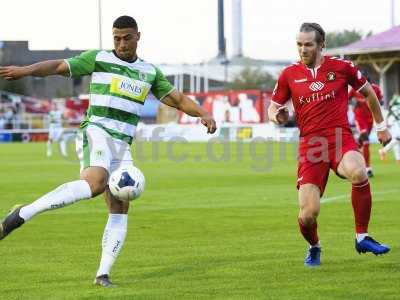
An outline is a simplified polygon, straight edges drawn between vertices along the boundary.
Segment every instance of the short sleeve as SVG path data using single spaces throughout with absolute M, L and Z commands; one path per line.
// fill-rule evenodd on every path
M 346 63 L 346 71 L 349 85 L 351 85 L 354 90 L 358 92 L 360 89 L 364 87 L 367 82 L 366 78 L 365 78 L 355 65 L 351 62 L 347 62 L 349 63 Z
M 159 68 L 155 67 L 156 71 L 156 74 L 155 79 L 152 85 L 151 90 L 152 93 L 157 99 L 161 100 L 166 96 L 172 92 L 175 88 L 166 78 Z
M 96 57 L 99 51 L 97 50 L 93 50 L 89 51 L 86 51 L 77 56 L 70 58 L 65 60 L 69 67 L 70 71 L 70 76 L 73 77 L 78 77 L 91 74 L 94 72 L 95 66 Z
M 284 70 L 280 75 L 274 89 L 272 96 L 272 101 L 278 104 L 283 105 L 291 98 L 291 92 L 289 86 L 289 84 L 287 78 L 286 71 Z

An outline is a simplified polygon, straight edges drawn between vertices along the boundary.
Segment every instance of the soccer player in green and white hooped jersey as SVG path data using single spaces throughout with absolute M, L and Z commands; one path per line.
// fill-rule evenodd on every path
M 12 66 L 0 67 L 0 76 L 8 80 L 18 79 L 27 76 L 40 76 L 59 75 L 75 77 L 86 75 L 93 75 L 90 87 L 90 105 L 86 118 L 81 126 L 81 135 L 77 142 L 77 147 L 81 162 L 80 180 L 66 183 L 28 205 L 15 207 L 0 225 L 0 240 L 40 212 L 63 207 L 81 200 L 94 197 L 104 192 L 109 212 L 109 217 L 103 236 L 102 255 L 95 281 L 96 284 L 107 287 L 112 286 L 109 276 L 111 268 L 121 249 L 127 232 L 127 216 L 129 203 L 119 201 L 113 198 L 107 186 L 108 175 L 116 168 L 125 164 L 132 164 L 130 148 L 145 99 L 149 92 L 166 104 L 176 108 L 192 116 L 201 118 L 201 123 L 206 126 L 208 133 L 214 133 L 216 129 L 215 121 L 206 111 L 172 86 L 157 67 L 138 58 L 136 52 L 138 42 L 140 38 L 136 21 L 128 16 L 121 16 L 115 20 L 113 27 L 114 51 L 92 51 L 84 52 L 80 56 L 64 60 L 50 60 L 23 67 Z
M 390 129 L 392 136 L 392 140 L 386 145 L 383 148 L 379 149 L 379 154 L 382 161 L 386 158 L 386 154 L 391 150 L 393 150 L 395 157 L 396 162 L 400 165 L 400 95 L 395 94 L 389 103 L 389 109 L 387 117 L 388 121 L 390 125 Z
M 47 149 L 46 153 L 48 157 L 52 156 L 52 144 L 56 142 L 60 142 L 60 149 L 63 156 L 66 156 L 66 142 L 63 137 L 63 113 L 60 111 L 55 103 L 51 103 L 51 110 L 48 114 L 49 126 Z

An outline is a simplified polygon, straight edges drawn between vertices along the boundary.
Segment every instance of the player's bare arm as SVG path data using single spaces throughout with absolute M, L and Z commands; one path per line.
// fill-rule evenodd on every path
M 64 60 L 58 59 L 60 60 L 49 60 L 40 62 L 27 66 L 8 66 L 0 67 L 0 76 L 7 80 L 16 80 L 28 76 L 32 76 L 43 77 L 51 75 L 56 75 L 69 76 L 69 69 L 67 64 Z
M 196 117 L 200 117 L 203 125 L 207 127 L 207 133 L 211 133 L 211 134 L 215 132 L 217 127 L 215 121 L 211 115 L 199 105 L 198 105 L 188 97 L 176 90 L 174 90 L 164 98 L 162 100 L 163 103 L 167 105 L 175 108 L 191 116 Z
M 289 114 L 288 110 L 286 106 L 277 104 L 278 103 L 271 102 L 271 103 L 268 109 L 268 115 L 269 119 L 275 123 L 280 125 L 284 124 L 288 121 L 289 115 Z
M 378 99 L 371 85 L 368 82 L 360 91 L 365 98 L 372 113 L 375 122 L 377 126 L 377 133 L 378 139 L 381 144 L 385 145 L 391 141 L 391 135 L 386 126 L 384 118 L 382 114 Z

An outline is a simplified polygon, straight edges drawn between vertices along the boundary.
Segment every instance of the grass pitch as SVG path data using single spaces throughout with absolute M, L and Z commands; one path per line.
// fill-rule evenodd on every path
M 37 216 L 0 243 L 0 299 L 314 299 L 399 299 L 400 265 L 400 198 L 400 166 L 391 161 L 382 164 L 375 154 L 372 158 L 376 177 L 371 180 L 374 198 L 370 231 L 373 236 L 392 247 L 391 252 L 383 257 L 357 254 L 354 249 L 353 217 L 350 201 L 350 184 L 331 175 L 322 205 L 319 221 L 319 231 L 323 247 L 322 266 L 316 270 L 303 267 L 306 245 L 299 233 L 297 223 L 298 208 L 295 186 L 296 164 L 293 153 L 294 147 L 287 145 L 285 151 L 277 144 L 267 152 L 262 146 L 252 150 L 247 143 L 240 150 L 236 144 L 230 144 L 228 150 L 221 145 L 213 147 L 213 153 L 206 155 L 206 144 L 175 145 L 173 149 L 162 143 L 156 152 L 150 143 L 142 149 L 142 157 L 136 162 L 146 176 L 146 191 L 142 197 L 132 204 L 129 216 L 128 233 L 125 245 L 112 273 L 112 280 L 120 286 L 116 289 L 103 289 L 92 285 L 99 261 L 101 236 L 107 219 L 106 206 L 101 197 Z M 0 144 L 0 212 L 3 216 L 15 203 L 29 203 L 62 183 L 76 179 L 79 171 L 78 164 L 72 157 L 68 160 L 56 155 L 50 159 L 45 157 L 45 144 Z

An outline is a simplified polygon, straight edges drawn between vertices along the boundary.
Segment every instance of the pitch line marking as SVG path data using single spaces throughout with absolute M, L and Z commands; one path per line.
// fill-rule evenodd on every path
M 345 194 L 336 196 L 333 197 L 321 198 L 320 203 L 326 203 L 337 202 L 337 200 L 344 199 L 349 199 L 351 198 L 351 194 Z M 399 189 L 392 189 L 392 190 L 373 192 L 372 195 L 374 196 L 388 194 L 394 193 L 399 191 Z M 383 201 L 381 200 L 372 200 L 375 201 Z

